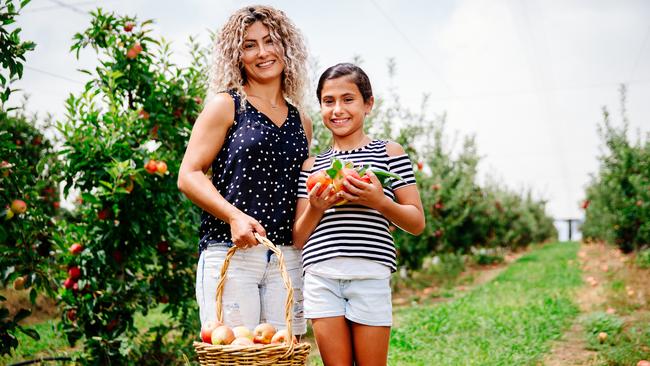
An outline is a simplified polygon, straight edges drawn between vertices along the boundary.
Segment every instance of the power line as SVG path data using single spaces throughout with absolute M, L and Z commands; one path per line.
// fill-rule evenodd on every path
M 24 64 L 24 68 L 27 69 L 47 75 L 53 77 L 71 82 L 79 84 L 84 84 L 83 82 L 69 78 L 65 76 L 60 75 L 44 70 L 43 70 L 25 65 Z
M 91 1 L 85 1 L 69 4 L 62 4 L 56 3 L 56 5 L 46 6 L 35 8 L 28 8 L 23 11 L 20 12 L 22 13 L 34 13 L 59 9 L 63 7 L 66 8 L 70 6 L 71 7 L 83 6 L 88 5 L 94 4 L 100 2 L 99 0 L 93 0 Z M 79 10 L 81 9 L 76 9 Z
M 80 14 L 86 15 L 89 13 L 87 12 L 82 10 L 73 5 L 64 3 L 64 2 L 57 0 L 49 0 L 52 2 L 60 6 L 61 7 L 63 7 Z
M 434 76 L 438 78 L 447 89 L 453 95 L 453 90 L 451 87 L 427 58 L 421 51 L 417 46 L 415 46 L 408 36 L 400 29 L 386 12 L 377 4 L 375 0 L 369 0 L 374 6 L 382 15 L 399 35 L 405 40 L 408 45 L 420 58 L 434 75 Z

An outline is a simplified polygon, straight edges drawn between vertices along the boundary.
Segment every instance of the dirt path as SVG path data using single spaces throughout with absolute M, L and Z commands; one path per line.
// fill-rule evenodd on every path
M 583 244 L 578 253 L 578 263 L 569 261 L 570 265 L 579 265 L 583 272 L 583 280 L 585 284 L 576 292 L 576 300 L 579 306 L 581 314 L 586 314 L 596 311 L 615 311 L 606 307 L 607 298 L 605 288 L 608 282 L 608 274 L 613 271 L 617 271 L 623 267 L 625 259 L 617 249 L 600 244 Z M 554 343 L 551 351 L 542 364 L 548 366 L 589 365 L 595 365 L 597 353 L 587 349 L 586 337 L 581 322 L 582 317 L 578 316 L 572 325 L 562 338 Z

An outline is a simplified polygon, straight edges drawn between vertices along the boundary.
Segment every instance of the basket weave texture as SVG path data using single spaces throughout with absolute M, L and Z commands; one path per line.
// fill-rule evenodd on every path
M 281 275 L 284 284 L 287 289 L 287 296 L 285 307 L 286 328 L 288 332 L 288 343 L 263 345 L 257 344 L 251 346 L 229 345 L 213 345 L 202 342 L 193 342 L 199 361 L 200 365 L 228 365 L 259 366 L 263 365 L 300 366 L 306 365 L 311 346 L 309 343 L 303 343 L 293 344 L 292 322 L 293 302 L 293 288 L 285 266 L 283 254 L 270 240 L 255 233 L 256 239 L 277 255 Z M 232 257 L 239 248 L 234 246 L 228 251 L 221 270 L 220 279 L 216 293 L 217 319 L 223 323 L 223 315 L 222 296 L 225 283 L 227 270 Z

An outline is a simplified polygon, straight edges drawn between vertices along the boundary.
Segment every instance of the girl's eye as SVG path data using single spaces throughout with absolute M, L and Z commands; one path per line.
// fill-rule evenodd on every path
M 351 98 L 345 98 L 344 101 L 347 102 L 351 102 L 355 99 Z

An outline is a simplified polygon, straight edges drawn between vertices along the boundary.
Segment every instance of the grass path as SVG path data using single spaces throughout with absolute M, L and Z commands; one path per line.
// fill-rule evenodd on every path
M 579 311 L 572 299 L 574 291 L 582 284 L 579 267 L 570 264 L 575 258 L 579 246 L 575 243 L 557 243 L 544 246 L 522 257 L 492 281 L 475 289 L 465 296 L 449 303 L 401 309 L 395 315 L 398 326 L 393 331 L 389 356 L 389 365 L 521 365 L 538 363 L 550 348 L 550 341 L 558 338 L 571 323 Z

